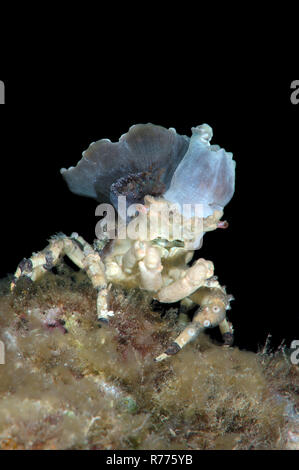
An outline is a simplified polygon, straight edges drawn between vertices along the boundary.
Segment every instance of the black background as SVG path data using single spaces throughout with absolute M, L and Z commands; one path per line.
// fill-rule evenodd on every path
M 154 67 L 152 62 L 151 69 L 129 71 L 126 67 L 107 69 L 93 68 L 91 64 L 83 70 L 56 72 L 40 72 L 23 69 L 16 73 L 0 77 L 6 84 L 6 104 L 0 107 L 1 217 L 1 278 L 13 272 L 21 259 L 45 247 L 50 236 L 61 231 L 67 234 L 76 231 L 90 241 L 94 239 L 96 201 L 70 194 L 59 172 L 60 168 L 75 165 L 90 142 L 105 138 L 115 141 L 133 124 L 150 122 L 167 127 L 175 127 L 178 133 L 190 135 L 191 127 L 206 122 L 214 129 L 214 142 L 233 152 L 237 164 L 236 189 L 234 197 L 225 210 L 224 218 L 230 223 L 228 230 L 217 230 L 205 236 L 201 256 L 213 261 L 220 281 L 235 298 L 229 316 L 235 327 L 235 345 L 255 351 L 264 344 L 268 333 L 272 333 L 272 346 L 277 347 L 284 338 L 288 347 L 293 339 L 298 339 L 298 292 L 296 267 L 297 263 L 297 213 L 296 208 L 298 180 L 297 174 L 299 105 L 292 105 L 290 83 L 299 76 L 279 76 L 256 67 L 251 74 L 231 69 L 216 74 L 213 66 L 201 73 L 181 63 L 179 76 L 174 69 Z

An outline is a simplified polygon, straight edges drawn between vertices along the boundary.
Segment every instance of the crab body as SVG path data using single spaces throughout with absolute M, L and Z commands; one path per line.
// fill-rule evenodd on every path
M 218 147 L 209 149 L 209 141 L 212 135 L 210 126 L 205 125 L 195 128 L 194 136 L 189 143 L 187 137 L 174 135 L 174 129 L 167 130 L 153 125 L 134 126 L 135 142 L 129 134 L 121 138 L 118 145 L 101 141 L 95 144 L 96 150 L 104 148 L 104 157 L 110 147 L 112 152 L 118 151 L 121 159 L 124 151 L 128 159 L 133 150 L 128 151 L 128 142 L 133 149 L 144 139 L 147 156 L 139 165 L 133 164 L 135 173 L 117 175 L 97 153 L 90 151 L 76 167 L 62 171 L 71 190 L 91 197 L 107 195 L 106 180 L 110 189 L 110 198 L 114 205 L 117 196 L 125 194 L 133 205 L 129 219 L 125 221 L 127 235 L 110 240 L 105 233 L 91 245 L 75 232 L 69 237 L 62 234 L 52 238 L 46 249 L 21 262 L 18 267 L 11 286 L 12 290 L 20 276 L 28 276 L 33 282 L 57 264 L 65 254 L 79 267 L 85 270 L 97 292 L 97 312 L 99 321 L 107 324 L 114 313 L 109 307 L 109 284 L 117 284 L 127 289 L 138 288 L 151 292 L 152 298 L 164 303 L 181 302 L 181 310 L 185 311 L 198 306 L 191 323 L 185 328 L 164 353 L 157 357 L 155 361 L 160 361 L 176 353 L 204 329 L 219 326 L 226 346 L 233 343 L 233 328 L 225 317 L 233 296 L 228 296 L 215 275 L 213 262 L 200 258 L 192 263 L 195 250 L 200 249 L 205 232 L 228 226 L 221 219 L 224 206 L 232 192 L 232 173 L 234 169 L 231 154 L 222 154 Z M 199 171 L 201 190 L 198 200 L 202 210 L 198 212 L 193 206 L 185 213 L 181 207 L 188 199 L 188 190 L 184 191 L 185 178 L 184 169 L 197 162 L 196 155 L 202 156 L 193 172 Z M 156 138 L 161 148 L 162 137 L 166 143 L 160 158 L 169 167 L 167 176 L 164 168 L 159 168 L 159 155 L 154 151 Z M 191 186 L 197 183 L 191 179 Z M 168 161 L 172 151 L 172 160 Z M 219 177 L 222 182 L 219 189 Z M 192 192 L 192 199 L 197 198 Z M 206 179 L 201 174 L 208 175 Z

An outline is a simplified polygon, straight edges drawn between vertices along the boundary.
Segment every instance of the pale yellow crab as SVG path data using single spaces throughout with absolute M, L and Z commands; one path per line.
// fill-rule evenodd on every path
M 231 296 L 227 295 L 225 288 L 220 285 L 214 273 L 213 263 L 202 258 L 198 259 L 189 265 L 193 258 L 194 251 L 200 248 L 204 232 L 226 227 L 226 222 L 220 221 L 223 214 L 220 203 L 214 201 L 200 214 L 192 212 L 187 218 L 175 202 L 167 200 L 167 193 L 157 197 L 147 194 L 142 196 L 143 204 L 139 203 L 135 204 L 136 215 L 127 224 L 125 237 L 110 240 L 104 236 L 92 246 L 75 232 L 69 237 L 62 234 L 53 237 L 47 247 L 41 252 L 33 254 L 31 258 L 23 260 L 18 267 L 11 285 L 12 290 L 21 276 L 26 276 L 34 281 L 56 265 L 65 254 L 80 268 L 85 270 L 94 287 L 97 291 L 97 314 L 100 322 L 109 323 L 109 318 L 115 314 L 109 307 L 109 284 L 118 284 L 127 289 L 138 288 L 151 292 L 153 298 L 163 303 L 181 302 L 181 308 L 185 311 L 197 305 L 199 306 L 191 322 L 165 351 L 154 360 L 160 361 L 176 353 L 204 329 L 219 326 L 225 345 L 231 345 L 233 341 L 233 329 L 226 317 L 226 312 L 230 307 Z M 196 145 L 205 151 L 211 137 L 208 126 L 204 125 L 196 128 Z M 211 149 L 216 154 L 219 149 Z

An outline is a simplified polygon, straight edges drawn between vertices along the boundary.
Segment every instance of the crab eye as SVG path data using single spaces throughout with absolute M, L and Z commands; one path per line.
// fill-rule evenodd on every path
M 212 323 L 208 320 L 205 320 L 203 323 L 204 327 L 209 327 L 211 324 Z
M 221 309 L 217 306 L 213 306 L 212 310 L 213 310 L 214 313 L 218 313 L 220 310 Z

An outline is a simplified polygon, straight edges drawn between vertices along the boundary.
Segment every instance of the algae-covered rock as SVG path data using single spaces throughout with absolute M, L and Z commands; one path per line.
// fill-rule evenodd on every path
M 113 290 L 111 294 L 112 307 L 115 313 L 110 325 L 99 328 L 96 319 L 96 294 L 85 274 L 65 268 L 57 275 L 49 273 L 39 282 L 30 285 L 20 282 L 14 293 L 10 293 L 8 280 L 1 281 L 0 304 L 0 336 L 5 354 L 5 363 L 0 365 L 0 449 L 261 449 L 299 449 L 298 411 L 299 375 L 297 366 L 291 364 L 284 352 L 256 354 L 235 348 L 226 348 L 212 341 L 205 333 L 178 354 L 161 363 L 155 363 L 154 358 L 165 349 L 186 324 L 174 309 L 163 315 L 151 308 L 150 299 L 144 292 Z

